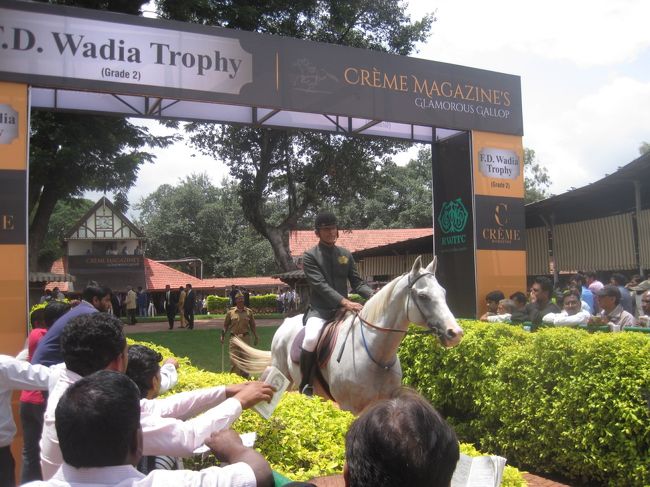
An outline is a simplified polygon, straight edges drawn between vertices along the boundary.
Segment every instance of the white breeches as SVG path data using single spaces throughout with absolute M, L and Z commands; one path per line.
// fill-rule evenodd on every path
M 326 320 L 318 317 L 312 316 L 307 321 L 305 327 L 305 333 L 302 345 L 303 350 L 310 352 L 312 352 L 315 350 L 319 337 L 320 331 L 326 322 Z

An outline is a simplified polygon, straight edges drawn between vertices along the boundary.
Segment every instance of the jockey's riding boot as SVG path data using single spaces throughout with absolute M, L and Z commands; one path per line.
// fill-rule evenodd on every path
M 301 353 L 300 360 L 300 368 L 302 379 L 299 387 L 299 391 L 304 394 L 308 396 L 313 396 L 313 388 L 310 382 L 312 372 L 316 357 L 316 352 L 310 352 L 303 349 Z

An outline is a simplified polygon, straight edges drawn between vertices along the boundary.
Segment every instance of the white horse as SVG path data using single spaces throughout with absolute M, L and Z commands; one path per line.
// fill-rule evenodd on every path
M 401 385 L 402 373 L 397 353 L 398 348 L 407 331 L 410 322 L 428 328 L 437 336 L 443 346 L 452 347 L 461 342 L 463 332 L 446 304 L 445 292 L 435 277 L 436 257 L 426 268 L 422 268 L 421 257 L 418 256 L 410 272 L 396 278 L 369 299 L 360 314 L 347 313 L 339 329 L 337 341 L 331 357 L 321 372 L 328 384 L 332 397 L 342 409 L 349 410 L 356 414 L 372 401 L 379 398 L 388 397 Z M 298 315 L 285 320 L 274 335 L 271 352 L 258 350 L 235 338 L 231 342 L 231 360 L 244 370 L 253 374 L 261 373 L 267 365 L 273 365 L 292 381 L 294 389 L 300 382 L 301 377 L 299 365 L 291 361 L 290 352 L 294 338 L 303 326 L 303 315 Z M 327 398 L 326 393 L 314 383 L 316 393 Z

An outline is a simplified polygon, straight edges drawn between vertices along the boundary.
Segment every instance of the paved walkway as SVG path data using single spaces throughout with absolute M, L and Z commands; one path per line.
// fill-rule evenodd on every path
M 135 325 L 124 326 L 125 334 L 140 333 L 160 332 L 177 333 L 191 333 L 191 330 L 179 328 L 179 323 L 177 320 L 173 330 L 168 330 L 168 324 L 165 320 L 164 322 L 144 323 L 138 323 Z M 529 487 L 571 487 L 570 485 L 557 482 L 538 476 L 527 473 L 523 475 Z M 208 320 L 195 320 L 195 329 L 212 329 L 217 328 L 221 329 L 223 325 L 223 319 L 212 319 Z M 276 326 L 282 323 L 283 319 L 256 319 L 257 326 Z
M 180 322 L 176 319 L 173 330 L 168 330 L 168 323 L 165 321 L 149 323 L 137 323 L 134 325 L 127 325 L 124 328 L 126 334 L 139 333 L 162 332 L 160 331 L 173 332 L 191 332 L 191 330 L 180 328 Z M 211 319 L 207 320 L 195 320 L 194 329 L 212 329 L 214 328 L 223 329 L 223 319 Z M 276 326 L 281 324 L 283 320 L 281 319 L 256 319 L 256 323 L 258 327 L 271 326 Z
M 529 487 L 573 487 L 567 484 L 560 483 L 552 480 L 537 476 L 532 474 L 527 473 L 523 475 Z

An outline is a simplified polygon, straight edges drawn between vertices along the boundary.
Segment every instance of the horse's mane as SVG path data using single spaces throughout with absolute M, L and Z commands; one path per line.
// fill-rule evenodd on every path
M 368 300 L 364 306 L 362 313 L 364 319 L 369 322 L 372 323 L 379 321 L 389 301 L 394 289 L 399 281 L 404 275 L 400 275 L 387 284 Z

